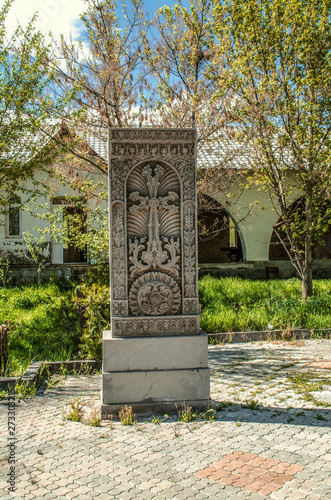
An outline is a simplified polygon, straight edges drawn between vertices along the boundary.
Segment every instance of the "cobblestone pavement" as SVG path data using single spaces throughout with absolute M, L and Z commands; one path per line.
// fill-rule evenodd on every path
M 214 499 L 297 499 L 322 500 L 331 499 L 331 402 L 330 395 L 331 342 L 322 339 L 296 342 L 264 342 L 210 346 L 211 392 L 217 410 L 215 421 L 204 420 L 214 412 L 208 412 L 191 422 L 179 422 L 176 417 L 155 416 L 150 418 L 140 418 L 131 426 L 124 426 L 119 422 L 103 421 L 99 427 L 89 425 L 97 415 L 100 404 L 101 375 L 58 377 L 57 385 L 41 388 L 37 397 L 21 399 L 16 406 L 15 476 L 16 492 L 8 493 L 8 481 L 10 471 L 8 443 L 14 438 L 8 436 L 8 403 L 5 399 L 0 405 L 1 444 L 0 479 L 0 498 L 97 499 Z M 77 407 L 77 397 L 84 408 L 83 421 L 75 422 L 63 418 Z

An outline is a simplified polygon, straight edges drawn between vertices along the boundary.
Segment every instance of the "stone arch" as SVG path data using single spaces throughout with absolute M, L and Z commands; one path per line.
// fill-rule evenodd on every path
M 225 208 L 223 205 L 207 195 L 202 195 L 199 200 L 198 223 L 198 259 L 199 263 L 229 263 L 243 260 L 244 251 L 240 232 L 234 219 Z

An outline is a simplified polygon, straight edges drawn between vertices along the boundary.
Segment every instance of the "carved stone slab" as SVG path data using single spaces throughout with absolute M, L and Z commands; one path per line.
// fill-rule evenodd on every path
M 112 337 L 128 337 L 200 334 L 197 280 L 197 227 L 196 168 L 196 131 L 192 129 L 111 129 L 109 131 L 110 248 Z

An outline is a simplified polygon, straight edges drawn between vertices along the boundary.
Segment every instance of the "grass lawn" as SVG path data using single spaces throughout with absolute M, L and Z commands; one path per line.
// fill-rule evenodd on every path
M 8 324 L 9 344 L 10 374 L 21 375 L 33 360 L 64 360 L 72 358 L 78 352 L 80 339 L 78 334 L 76 309 L 71 299 L 73 290 L 64 290 L 53 284 L 42 286 L 26 286 L 11 288 L 0 288 L 0 324 Z
M 209 276 L 204 276 L 199 282 L 199 295 L 202 308 L 201 321 L 201 328 L 207 333 L 243 331 L 257 331 L 266 330 L 269 324 L 275 329 L 298 328 L 316 329 L 331 328 L 331 280 L 314 280 L 314 295 L 304 302 L 301 299 L 301 281 L 297 279 L 264 281 L 235 278 L 216 278 Z
M 83 297 L 80 302 L 84 307 L 85 324 L 82 326 L 79 321 L 76 285 L 65 289 L 54 283 L 39 287 L 35 286 L 26 286 L 11 288 L 0 288 L 0 325 L 4 323 L 8 324 L 9 338 L 10 374 L 21 375 L 33 360 L 65 360 L 80 357 L 100 358 L 102 330 L 109 327 L 109 290 L 105 285 L 87 284 L 81 287 L 80 293 Z M 269 323 L 274 329 L 297 328 L 306 328 L 310 329 L 331 327 L 331 280 L 314 280 L 314 296 L 303 303 L 301 299 L 301 283 L 298 279 L 285 280 L 261 281 L 236 278 L 217 278 L 205 276 L 199 281 L 199 294 L 202 307 L 201 326 L 206 333 L 258 330 L 265 330 Z

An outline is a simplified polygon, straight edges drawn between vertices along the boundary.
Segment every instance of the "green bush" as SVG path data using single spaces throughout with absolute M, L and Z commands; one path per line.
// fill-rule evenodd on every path
M 102 359 L 102 331 L 110 328 L 110 294 L 109 287 L 104 285 L 92 284 L 90 285 L 86 284 L 79 288 L 79 294 L 76 300 L 76 305 L 82 307 L 84 312 L 84 324 L 80 346 L 83 356 L 92 359 Z

